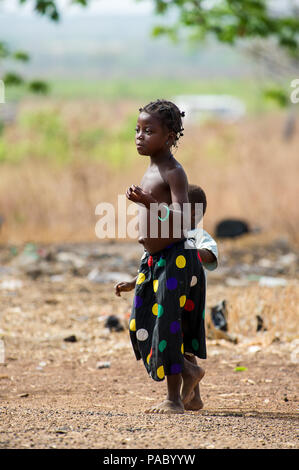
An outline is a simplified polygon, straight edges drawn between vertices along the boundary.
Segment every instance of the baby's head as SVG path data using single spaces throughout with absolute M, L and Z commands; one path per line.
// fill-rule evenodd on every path
M 190 184 L 189 187 L 188 192 L 189 202 L 191 205 L 191 229 L 192 229 L 196 228 L 198 224 L 204 215 L 206 211 L 207 206 L 207 202 L 206 195 L 203 189 L 199 186 Z M 199 207 L 199 211 L 197 210 L 196 212 L 196 208 L 195 204 L 198 203 L 203 205 Z
M 182 119 L 185 115 L 185 113 L 180 111 L 178 107 L 173 103 L 169 101 L 163 99 L 159 99 L 155 101 L 150 103 L 143 107 L 139 108 L 140 115 L 138 120 L 141 120 L 140 126 L 144 120 L 146 126 L 152 118 L 153 126 L 157 125 L 161 127 L 166 135 L 167 135 L 165 143 L 169 148 L 173 146 L 177 147 L 177 143 L 180 137 L 183 136 L 183 130 Z

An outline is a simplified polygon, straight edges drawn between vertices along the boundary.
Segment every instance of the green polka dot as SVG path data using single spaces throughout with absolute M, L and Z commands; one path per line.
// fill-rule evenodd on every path
M 159 351 L 162 352 L 164 351 L 167 345 L 167 341 L 166 340 L 162 340 L 161 342 L 160 340 L 159 347 Z
M 203 311 L 203 315 L 202 316 L 204 320 L 205 318 L 205 308 Z
M 166 263 L 165 259 L 161 258 L 160 258 L 157 264 L 158 264 L 159 267 L 162 267 L 166 265 Z
M 197 339 L 193 339 L 192 342 L 192 346 L 195 351 L 197 351 L 199 348 L 199 343 Z
M 162 316 L 164 312 L 164 309 L 162 305 L 160 304 L 158 304 L 158 318 Z

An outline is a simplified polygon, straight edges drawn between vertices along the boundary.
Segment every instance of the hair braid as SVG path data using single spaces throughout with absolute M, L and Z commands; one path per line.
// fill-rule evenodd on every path
M 138 109 L 141 113 L 143 111 L 149 114 L 154 115 L 171 131 L 175 132 L 175 139 L 174 146 L 177 147 L 177 143 L 179 139 L 183 134 L 182 117 L 184 117 L 185 113 L 180 111 L 178 107 L 173 103 L 169 101 L 163 99 L 159 99 L 149 103 L 145 106 Z

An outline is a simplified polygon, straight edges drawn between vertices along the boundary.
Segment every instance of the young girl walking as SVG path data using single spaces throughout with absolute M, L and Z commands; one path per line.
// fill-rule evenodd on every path
M 206 351 L 204 318 L 205 296 L 205 276 L 197 250 L 186 244 L 183 210 L 188 201 L 188 182 L 186 174 L 182 166 L 174 157 L 171 150 L 176 144 L 183 132 L 182 119 L 184 115 L 174 103 L 164 100 L 158 100 L 140 108 L 137 122 L 135 141 L 139 155 L 149 157 L 150 161 L 140 185 L 132 185 L 127 190 L 126 195 L 129 200 L 139 204 L 139 242 L 144 246 L 145 254 L 141 261 L 138 275 L 129 327 L 131 342 L 137 360 L 142 359 L 148 373 L 156 381 L 167 380 L 167 396 L 165 400 L 147 411 L 157 413 L 184 413 L 184 404 L 191 400 L 196 386 L 204 375 L 204 370 L 183 356 L 187 352 L 202 359 L 206 359 Z M 164 224 L 168 224 L 167 236 L 165 236 Z M 152 226 L 157 223 L 157 227 Z

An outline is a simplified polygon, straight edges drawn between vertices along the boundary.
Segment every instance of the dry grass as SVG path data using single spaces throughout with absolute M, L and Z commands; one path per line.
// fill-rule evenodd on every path
M 95 206 L 102 201 L 117 203 L 117 194 L 124 194 L 127 187 L 133 183 L 139 183 L 149 160 L 138 157 L 134 145 L 134 129 L 132 129 L 132 139 L 117 140 L 117 132 L 136 112 L 140 103 L 126 102 L 111 105 L 100 102 L 82 101 L 56 102 L 26 102 L 20 110 L 20 116 L 46 109 L 59 116 L 67 139 L 69 163 L 61 164 L 56 160 L 42 155 L 38 146 L 41 136 L 33 127 L 22 125 L 22 120 L 5 130 L 4 138 L 11 148 L 26 142 L 23 158 L 17 163 L 1 162 L 0 199 L 0 213 L 7 219 L 0 233 L 0 242 L 22 243 L 28 241 L 48 242 L 62 240 L 72 241 L 87 240 L 96 240 L 95 225 L 98 218 L 95 214 Z M 176 156 L 183 164 L 190 182 L 199 184 L 205 189 L 208 199 L 208 208 L 204 224 L 206 229 L 213 233 L 215 223 L 223 217 L 241 217 L 247 219 L 253 226 L 258 225 L 267 233 L 288 234 L 293 241 L 298 242 L 299 213 L 297 209 L 299 162 L 298 156 L 299 134 L 289 143 L 282 141 L 282 130 L 285 117 L 283 113 L 248 118 L 235 124 L 227 125 L 211 122 L 201 126 L 185 126 L 185 133 Z M 99 127 L 111 132 L 109 144 L 93 143 L 90 149 L 83 148 L 78 143 L 78 134 Z M 125 156 L 119 163 L 112 165 L 108 145 L 119 147 Z
M 298 313 L 299 293 L 298 284 L 294 281 L 289 281 L 288 286 L 275 288 L 260 286 L 255 283 L 244 288 L 234 288 L 226 286 L 217 286 L 209 287 L 207 293 L 207 305 L 211 306 L 223 299 L 227 299 L 228 320 L 229 332 L 238 338 L 239 342 L 245 344 L 256 344 L 264 347 L 268 346 L 277 341 L 290 343 L 298 338 Z M 257 314 L 263 319 L 265 330 L 257 332 Z

